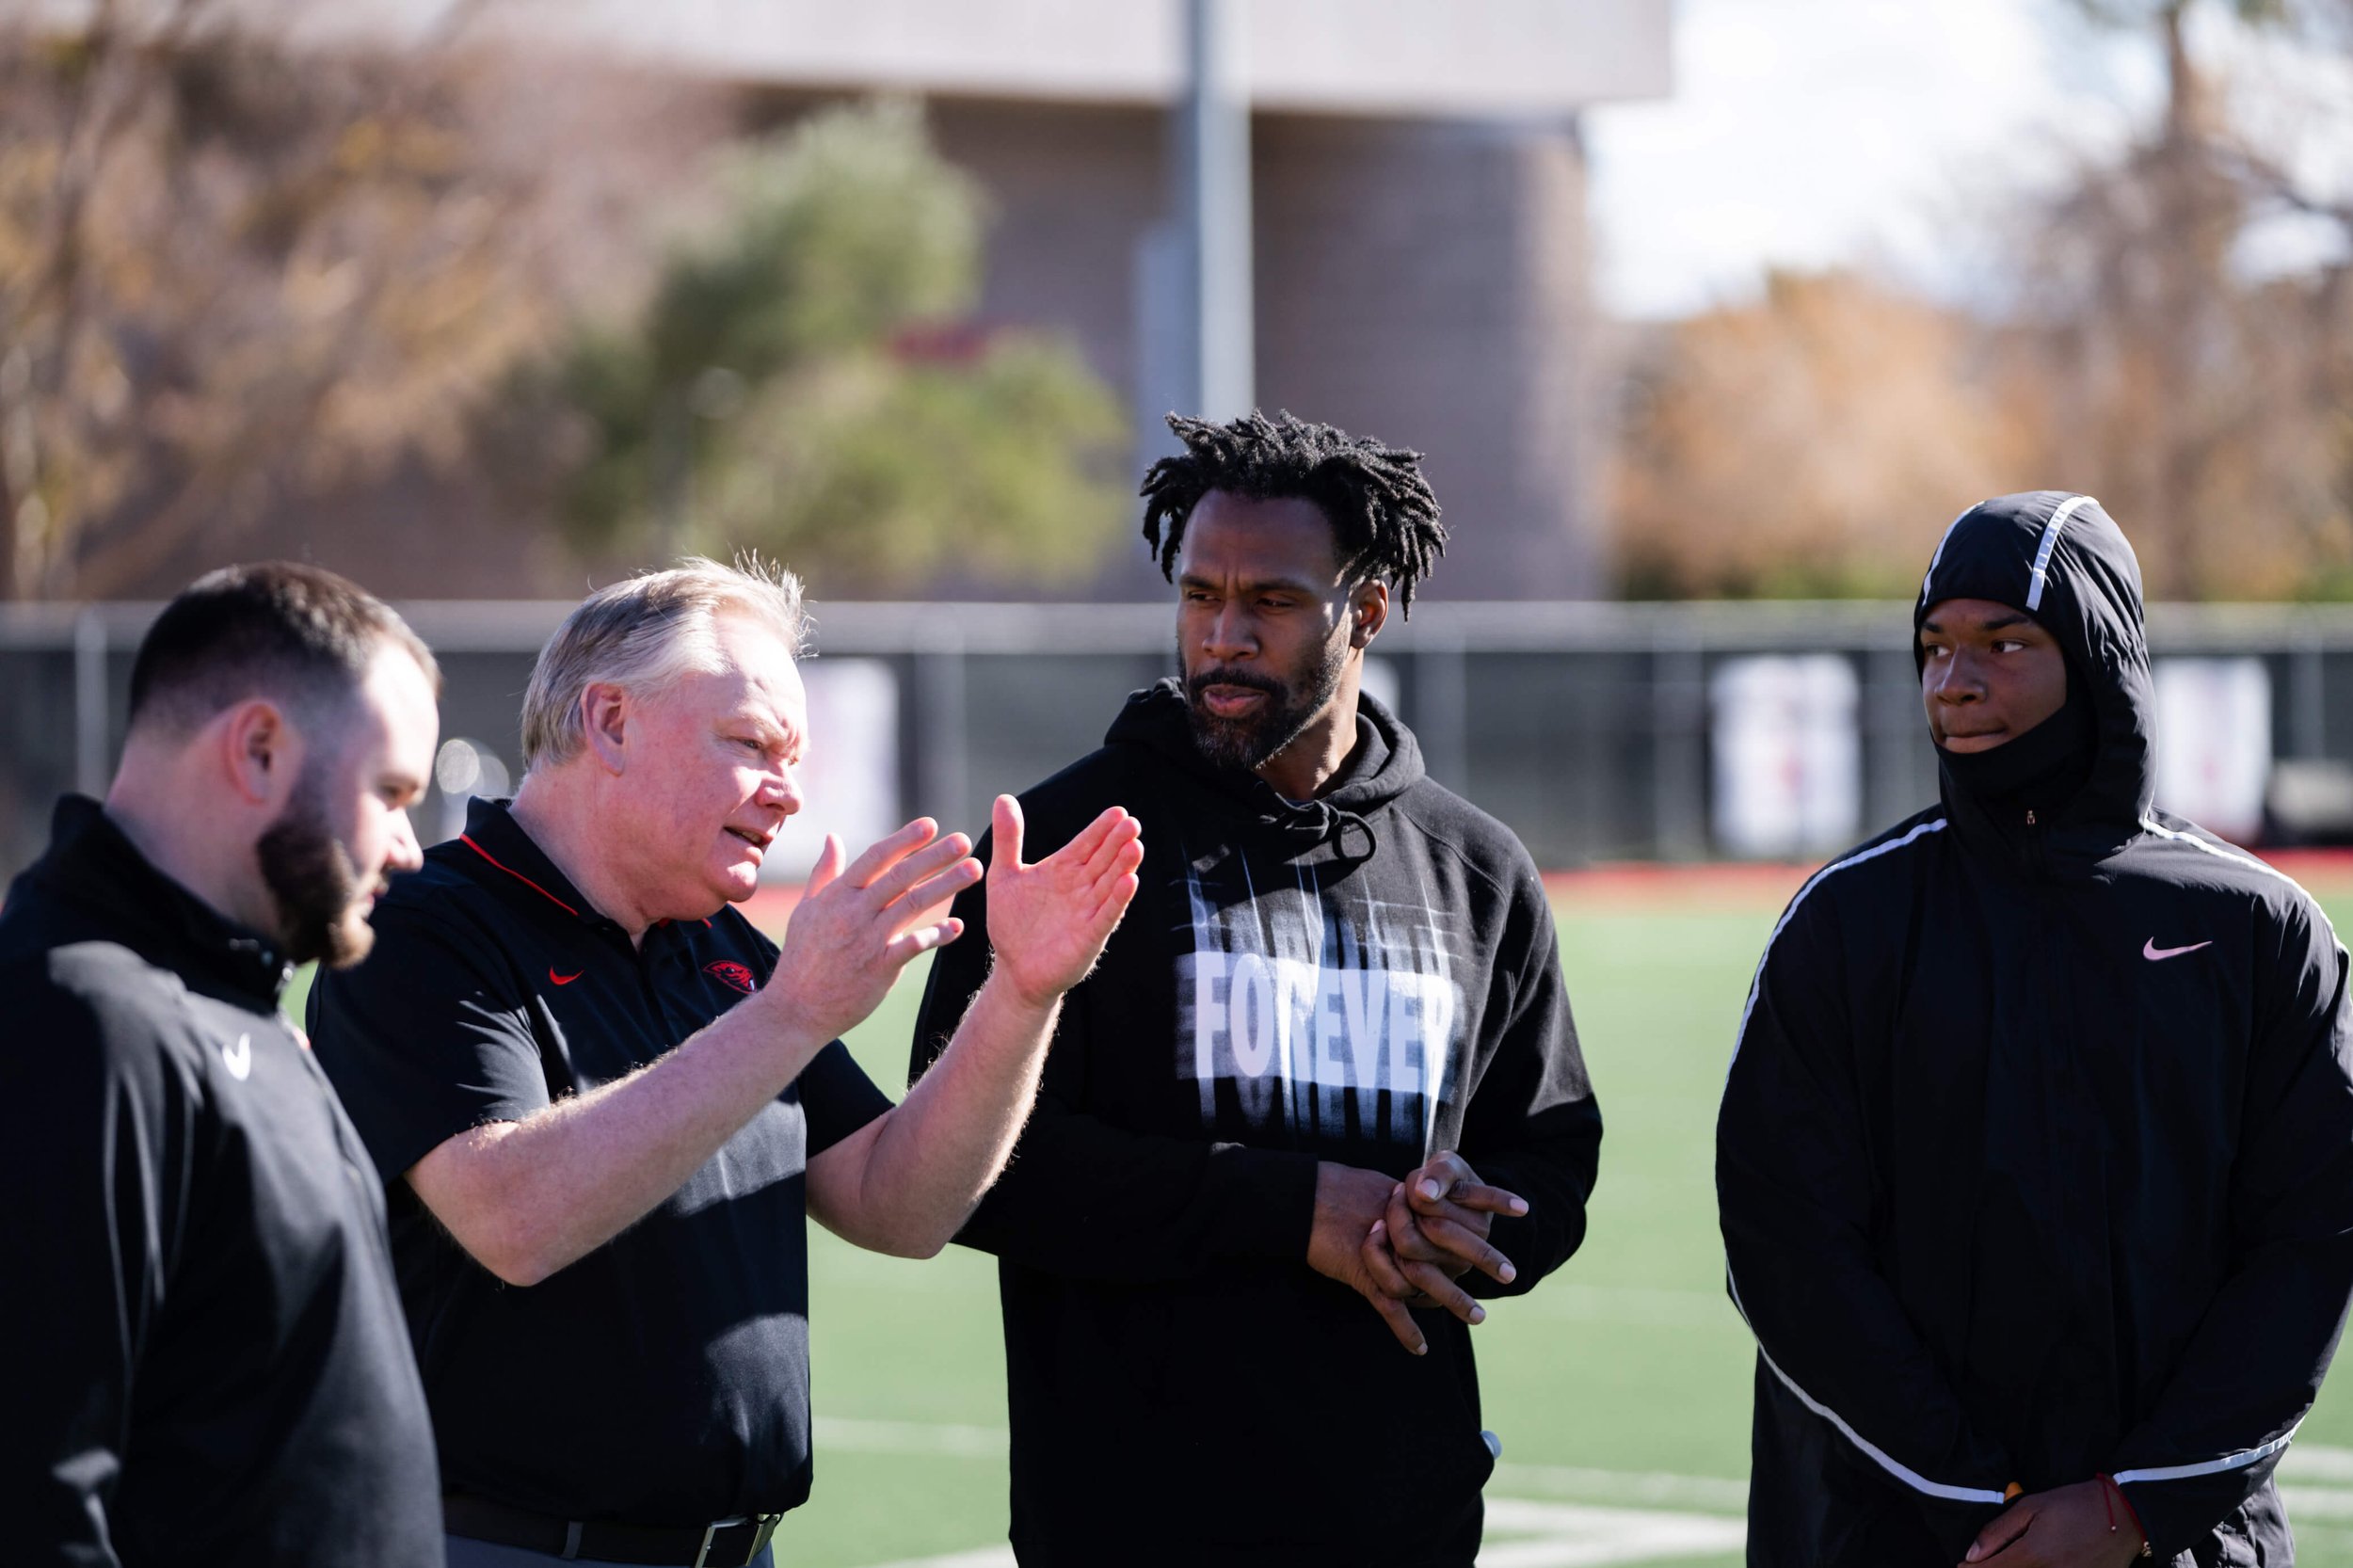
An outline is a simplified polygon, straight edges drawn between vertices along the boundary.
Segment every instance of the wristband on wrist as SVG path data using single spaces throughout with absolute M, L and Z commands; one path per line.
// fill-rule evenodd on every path
M 2153 1559 L 2153 1552 L 2145 1528 L 2129 1500 L 2122 1493 L 2120 1485 L 2107 1473 L 2098 1473 L 2095 1478 L 2103 1486 L 2104 1506 L 2106 1510 L 2109 1532 L 2114 1533 L 2117 1529 L 2116 1510 L 2119 1505 L 2142 1538 L 2138 1553 L 2139 1558 Z

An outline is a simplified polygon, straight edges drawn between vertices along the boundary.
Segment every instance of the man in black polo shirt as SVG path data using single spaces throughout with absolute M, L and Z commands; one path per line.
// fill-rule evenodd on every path
M 571 1560 L 712 1565 L 762 1561 L 776 1519 L 810 1491 L 805 1213 L 860 1245 L 915 1256 L 936 1253 L 1000 1167 L 1029 1106 L 1062 992 L 1085 973 L 1131 897 L 1142 853 L 1132 820 L 1112 808 L 1048 861 L 1022 866 L 1018 809 L 1000 801 L 995 829 L 1013 853 L 989 877 L 996 963 L 934 1077 L 895 1109 L 833 1038 L 873 1009 L 906 959 L 957 935 L 944 904 L 981 875 L 966 840 L 917 822 L 849 864 L 830 839 L 780 953 L 729 905 L 754 890 L 763 852 L 801 801 L 793 773 L 806 740 L 797 583 L 702 563 L 615 584 L 577 609 L 542 651 L 523 709 L 526 774 L 513 805 L 476 803 L 463 837 L 433 850 L 379 913 L 379 956 L 314 994 L 312 1032 L 391 1192 L 394 1254 L 441 1447 L 452 1565 Z
M 352 963 L 369 945 L 368 913 L 386 870 L 419 864 L 404 808 L 422 792 L 438 729 L 433 658 L 394 614 L 344 580 L 309 567 L 265 565 L 213 572 L 168 605 L 136 656 L 122 762 L 104 803 L 69 796 L 57 807 L 51 848 L 9 890 L 0 925 L 0 1556 L 10 1563 L 237 1564 L 241 1568 L 433 1568 L 441 1562 L 432 1435 L 386 1249 L 384 1207 L 361 1145 L 277 1000 L 293 962 Z

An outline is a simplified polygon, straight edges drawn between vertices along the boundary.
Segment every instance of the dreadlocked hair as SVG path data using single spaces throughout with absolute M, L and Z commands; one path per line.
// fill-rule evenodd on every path
M 1187 450 L 1153 463 L 1139 490 L 1146 503 L 1142 531 L 1170 582 L 1187 522 L 1203 496 L 1217 489 L 1255 500 L 1301 499 L 1314 503 L 1330 520 L 1344 570 L 1380 577 L 1390 584 L 1408 617 L 1417 583 L 1426 576 L 1449 539 L 1434 494 L 1418 467 L 1422 454 L 1349 436 L 1334 426 L 1302 421 L 1284 410 L 1273 421 L 1256 410 L 1224 424 L 1170 413 L 1166 423 Z

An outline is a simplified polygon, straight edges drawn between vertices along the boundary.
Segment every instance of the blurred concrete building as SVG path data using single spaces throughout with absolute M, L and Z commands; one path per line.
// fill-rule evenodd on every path
M 1593 520 L 1585 157 L 1577 117 L 1593 104 L 1662 96 L 1669 88 L 1670 0 L 1240 0 L 1239 64 L 1250 104 L 1257 402 L 1421 449 L 1457 539 L 1431 591 L 1457 600 L 1589 597 L 1601 589 Z M 534 0 L 499 23 L 774 94 L 779 113 L 803 95 L 898 88 L 926 95 L 942 150 L 983 182 L 996 205 L 983 311 L 991 320 L 1065 327 L 1140 415 L 1138 459 L 1157 451 L 1185 322 L 1164 285 L 1172 186 L 1172 109 L 1186 89 L 1185 0 Z M 1094 590 L 1100 597 L 1157 597 L 1159 583 L 1137 551 L 1122 552 Z
M 1235 96 L 1246 103 L 1250 330 L 1250 400 L 1421 450 L 1455 539 L 1428 593 L 1455 600 L 1588 598 L 1605 591 L 1597 521 L 1583 111 L 1669 91 L 1670 0 L 1214 0 L 1227 20 Z M 940 149 L 982 183 L 993 206 L 982 314 L 986 323 L 1065 329 L 1137 417 L 1136 467 L 1174 446 L 1159 424 L 1163 411 L 1209 412 L 1186 390 L 1192 327 L 1182 289 L 1178 112 L 1191 79 L 1187 22 L 1197 0 L 212 0 L 298 45 L 361 48 L 488 32 L 538 52 L 603 57 L 732 104 L 712 126 L 770 127 L 840 95 L 899 90 L 924 96 Z M 290 499 L 237 538 L 237 554 L 312 554 L 396 598 L 575 592 L 581 566 L 553 536 L 517 529 L 477 476 L 440 480 L 411 465 L 331 498 L 337 528 L 322 535 L 312 503 Z M 1124 549 L 1079 597 L 1149 600 L 1165 592 L 1140 548 Z M 210 541 L 194 537 L 153 563 L 158 594 L 217 559 Z M 947 580 L 934 588 L 942 597 L 1039 598 L 1039 590 Z M 44 0 L 70 14 L 88 0 Z

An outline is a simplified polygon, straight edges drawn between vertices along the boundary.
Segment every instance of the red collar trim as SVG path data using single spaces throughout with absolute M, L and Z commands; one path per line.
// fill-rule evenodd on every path
M 468 835 L 461 834 L 458 840 L 472 850 L 490 865 L 521 882 L 577 918 L 582 918 L 579 910 L 532 879 L 502 863 L 485 850 Z M 673 922 L 667 917 L 654 921 L 655 926 L 665 926 Z M 713 921 L 708 918 L 702 918 L 701 922 L 707 929 L 712 927 Z
M 577 909 L 527 876 L 504 865 L 486 851 L 468 835 L 462 834 L 458 840 L 493 867 L 525 884 L 576 918 L 581 918 Z

